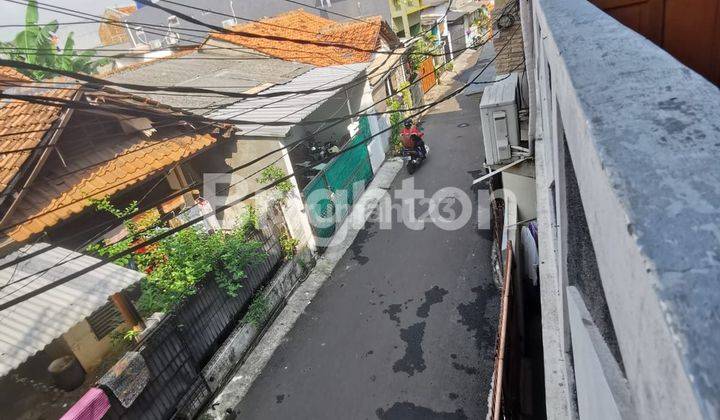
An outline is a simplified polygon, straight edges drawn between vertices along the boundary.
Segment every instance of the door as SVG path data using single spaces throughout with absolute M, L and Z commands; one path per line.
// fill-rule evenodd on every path
M 720 0 L 665 0 L 665 14 L 663 48 L 679 60 L 715 83 L 720 85 Z
M 664 6 L 665 0 L 591 0 L 591 2 L 623 24 L 641 34 L 655 43 L 661 46 L 663 34 L 663 24 Z
M 423 92 L 425 93 L 431 89 L 436 83 L 434 62 L 432 57 L 427 57 L 421 64 L 419 70 L 419 78 L 421 78 L 421 84 Z
M 659 45 L 679 60 L 716 84 L 720 85 L 720 0 L 591 0 L 591 2 L 622 23 Z

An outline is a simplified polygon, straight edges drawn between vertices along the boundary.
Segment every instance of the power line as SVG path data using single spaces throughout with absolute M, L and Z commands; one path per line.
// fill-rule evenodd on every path
M 178 231 L 194 225 L 209 215 L 203 215 L 186 223 L 147 240 L 112 257 L 63 278 L 51 284 L 15 299 L 4 303 L 0 305 L 0 311 L 19 303 L 45 291 L 71 280 L 107 263 L 131 254 L 141 248 L 156 242 Z M 294 173 L 280 179 L 241 198 L 214 210 L 211 214 L 217 214 L 280 183 L 302 173 L 311 171 L 309 168 L 298 173 Z M 421 108 L 430 108 L 455 96 L 472 84 L 476 83 L 476 81 L 482 74 L 496 59 L 509 43 L 508 41 L 500 50 L 493 59 L 487 63 L 473 79 L 454 91 L 440 99 Z M 333 156 L 329 157 L 323 160 L 331 160 L 340 154 L 348 152 L 356 147 L 363 145 L 373 138 L 400 125 L 402 120 L 352 146 Z M 413 118 L 424 111 L 420 111 L 406 118 Z M 520 63 L 516 68 L 524 64 Z
M 347 116 L 349 117 L 339 118 L 336 124 L 333 124 L 333 126 L 340 122 L 352 117 L 351 115 Z M 429 73 L 414 82 L 413 83 L 413 84 L 418 83 L 425 77 L 429 76 L 431 74 Z M 360 112 L 362 112 L 370 108 L 376 104 L 380 102 L 379 100 L 378 102 L 376 102 L 371 106 Z M 390 112 L 384 112 L 382 113 L 374 113 L 374 115 L 388 113 Z M 13 225 L 2 230 L 10 229 L 8 228 L 14 227 Z M 435 70 L 436 70 L 442 66 L 438 66 Z M 306 139 L 302 139 L 302 141 L 308 140 Z M 54 212 L 58 209 L 53 209 Z M 323 121 L 327 123 L 328 120 Z M 489 43 L 489 40 L 485 41 Z M 412 110 L 414 108 L 412 108 L 408 110 Z M 282 150 L 284 148 L 282 148 L 278 150 Z M 266 125 L 268 124 L 263 124 Z M 36 216 L 39 217 L 41 216 Z
M 84 167 L 86 168 L 81 168 L 74 171 L 71 172 L 74 173 L 84 170 L 89 169 L 89 167 Z M 96 166 L 105 162 L 99 162 L 90 166 Z M 147 146 L 148 148 L 156 145 L 156 143 L 154 143 Z M 345 120 L 347 118 L 341 118 L 343 119 L 339 119 L 339 121 Z M 380 114 L 384 114 L 382 113 L 375 113 L 375 115 Z M 311 123 L 315 123 L 314 121 L 312 122 L 307 122 L 308 124 Z M 417 83 L 418 81 L 414 82 Z M 55 209 L 53 210 L 58 210 L 56 209 Z M 326 120 L 325 122 L 327 122 Z M 265 125 L 267 125 L 266 123 Z M 108 161 L 110 161 L 109 159 Z
M 125 24 L 119 24 L 118 22 L 102 17 L 96 15 L 92 15 L 84 12 L 75 11 L 72 9 L 64 8 L 59 6 L 49 5 L 48 6 L 61 10 L 68 11 L 75 13 L 81 13 L 85 15 L 92 16 L 105 20 L 96 22 L 111 24 L 122 27 L 123 29 L 127 29 L 126 28 Z M 249 19 L 244 19 L 246 20 L 268 25 L 280 27 L 285 28 L 281 26 L 280 25 L 276 25 L 266 22 Z M 415 37 L 416 38 L 420 36 L 425 33 L 429 32 L 439 25 L 439 19 L 434 25 L 427 30 L 420 34 Z M 131 53 L 137 53 L 137 51 L 131 50 L 115 50 L 105 49 L 102 51 L 123 51 Z M 205 11 L 205 12 L 222 14 L 223 13 L 207 9 L 195 8 L 196 9 Z M 158 27 L 164 30 L 169 29 L 165 26 L 146 24 L 141 25 L 147 26 L 151 26 Z M 57 10 L 44 8 L 37 6 L 45 10 L 49 10 L 65 14 L 69 14 L 71 16 L 77 16 L 67 13 L 69 12 L 60 12 Z M 241 48 L 231 48 L 225 47 L 223 49 L 238 50 L 251 53 L 245 49 Z M 455 53 L 461 52 L 472 47 L 468 47 L 460 49 L 450 52 Z M 447 6 L 444 16 L 446 16 L 450 9 L 452 1 Z M 165 36 L 168 34 L 166 33 L 152 32 L 148 31 L 150 33 Z M 382 53 L 388 53 L 387 51 L 378 50 L 374 50 L 371 52 Z M 441 56 L 445 54 L 427 54 L 427 53 L 423 55 L 434 56 Z M 275 49 L 282 51 L 295 51 L 277 48 L 270 48 Z M 16 0 L 4 0 L 11 2 L 21 4 Z M 286 28 L 291 30 L 302 31 L 302 30 L 295 28 Z M 111 58 L 111 56 L 101 56 L 101 58 Z M 306 41 L 300 40 L 294 40 L 301 43 Z M 265 58 L 267 58 L 258 53 L 254 53 Z M 504 11 L 506 10 L 508 5 L 507 4 L 503 10 Z M 338 44 L 341 46 L 348 46 L 345 44 Z M 459 36 L 453 39 L 458 39 L 463 36 Z M 389 53 L 394 54 L 395 49 Z M 39 2 L 37 3 L 42 5 L 45 3 Z M 333 58 L 327 55 L 325 56 L 332 59 Z M 258 35 L 258 37 L 263 37 L 263 35 Z M 204 41 L 206 37 L 201 37 Z M 87 49 L 90 50 L 95 51 L 95 49 Z M 208 31 L 203 31 L 204 34 Z M 125 22 L 128 23 L 134 23 L 132 22 Z M 178 2 L 173 4 L 179 4 Z M 370 21 L 365 23 L 371 23 Z M 194 31 L 200 31 L 199 29 Z M 79 51 L 80 49 L 75 50 Z M 190 30 L 189 28 L 186 30 Z
M 449 95 L 445 98 L 440 101 L 435 102 L 434 104 L 430 104 L 419 108 L 423 109 L 423 110 L 445 100 L 446 100 L 450 97 L 454 96 L 465 88 L 470 84 L 477 83 L 484 83 L 482 82 L 475 82 L 475 79 L 480 76 L 479 75 L 483 73 L 486 68 L 496 59 L 500 52 L 498 52 L 498 55 L 485 66 L 480 72 L 476 78 L 475 78 L 463 87 L 457 90 L 451 95 Z M 271 152 L 261 157 L 242 166 L 243 167 L 245 167 L 253 164 L 258 162 L 259 161 L 272 154 L 287 148 L 291 146 L 296 147 L 298 146 L 300 142 L 304 141 L 304 139 L 302 139 L 292 144 L 287 146 Z M 227 172 L 230 173 L 240 169 L 238 168 L 237 168 Z M 327 129 L 331 128 L 333 126 L 338 124 L 336 123 L 325 129 Z M 176 195 L 180 195 L 184 192 L 180 192 Z M 275 160 L 271 165 L 278 161 L 276 160 Z M 504 45 L 501 51 L 506 47 Z M 128 217 L 132 217 L 135 215 L 131 215 Z M 522 66 L 522 63 L 518 65 L 518 68 L 521 64 Z M 168 200 L 166 199 L 168 198 L 164 199 L 162 200 Z M 489 82 L 487 83 L 491 83 L 493 82 Z M 375 136 L 371 136 L 371 138 L 373 137 Z M 262 170 L 261 168 L 259 171 Z M 228 190 L 230 187 L 229 185 Z M 152 206 L 153 207 L 157 205 Z
M 168 26 L 157 25 L 127 21 L 121 23 L 99 16 L 64 7 L 49 4 L 38 1 L 37 8 L 76 17 L 91 17 L 97 19 L 97 23 L 105 23 L 112 26 L 116 26 L 126 29 L 128 25 L 135 25 L 160 29 L 166 32 L 144 31 L 154 35 L 167 36 L 169 32 L 181 33 L 184 35 L 202 39 L 203 42 L 207 37 L 207 31 L 190 28 L 176 29 L 171 31 Z M 306 40 L 302 40 L 279 36 L 270 36 L 253 34 L 249 37 L 281 41 L 287 41 L 300 44 L 312 44 L 320 46 L 336 47 L 345 48 L 358 51 L 374 53 L 396 54 L 392 52 L 385 52 L 378 50 L 357 47 L 344 43 L 325 42 Z M 209 28 L 221 33 L 246 36 L 247 33 L 240 31 L 231 31 L 218 26 L 204 23 L 200 20 L 166 7 L 155 4 L 149 1 L 139 0 L 137 1 L 151 7 L 158 8 L 163 11 L 189 22 L 201 26 Z M 277 26 L 292 31 L 306 32 L 317 36 L 317 33 L 296 28 L 284 27 L 278 25 L 274 25 Z M 4 1 L 17 4 L 27 5 L 27 0 L 4 0 Z M 251 19 L 239 18 L 251 22 L 268 25 L 274 24 Z M 205 35 L 187 35 L 184 31 L 193 31 L 202 33 Z M 201 10 L 211 13 L 214 11 L 206 9 Z M 192 42 L 186 39 L 178 38 L 189 42 Z
M 284 0 L 284 1 L 306 7 L 316 10 L 322 11 L 327 13 L 358 21 L 363 22 L 361 19 L 347 15 L 337 12 L 328 10 L 315 6 L 297 1 L 291 0 Z M 168 1 L 172 4 L 174 2 Z M 452 3 L 452 0 L 449 2 Z
M 101 86 L 109 86 L 144 92 L 164 92 L 189 93 L 214 94 L 227 97 L 239 99 L 243 99 L 263 97 L 276 97 L 295 93 L 308 94 L 328 91 L 333 89 L 310 89 L 296 92 L 288 91 L 282 91 L 265 94 L 260 93 L 254 94 L 219 91 L 209 89 L 177 86 L 170 88 L 159 87 L 148 85 L 141 85 L 129 83 L 115 82 L 106 79 L 102 79 L 70 71 L 55 69 L 44 66 L 12 60 L 0 59 L 0 66 L 5 66 L 12 67 L 16 69 L 37 70 L 54 73 L 85 82 L 94 87 Z
M 145 23 L 141 24 L 129 21 L 122 23 L 103 17 L 71 9 L 39 2 L 37 2 L 38 8 L 77 17 L 78 14 L 93 17 L 100 20 L 95 20 L 95 22 L 108 24 L 121 27 L 123 29 L 127 29 L 126 24 L 136 24 L 142 27 L 154 27 L 166 31 L 170 29 L 166 26 L 149 24 Z M 318 33 L 297 28 L 292 28 L 257 20 L 234 17 L 247 21 L 298 32 L 306 32 L 316 36 Z M 202 33 L 202 36 L 190 35 L 197 38 L 201 38 L 204 42 L 207 37 L 207 30 L 184 28 L 185 29 L 173 31 L 176 33 L 184 31 L 194 31 Z M 185 6 L 210 13 L 222 14 L 221 12 L 205 9 L 197 8 L 190 6 Z M 21 4 L 27 4 L 27 0 L 22 1 L 14 0 L 4 0 L 12 3 Z M 151 34 L 166 36 L 168 32 L 154 32 L 146 31 Z M 337 46 L 343 47 L 347 47 L 347 44 L 338 43 Z M 233 48 L 236 50 L 247 52 L 244 48 Z M 132 50 L 113 50 L 115 51 L 136 52 Z M 295 40 L 299 42 L 306 43 L 308 41 L 301 40 Z M 382 52 L 378 50 L 368 50 L 371 52 Z M 291 50 L 277 49 L 283 51 L 293 51 Z M 373 22 L 360 21 L 370 24 Z M 180 39 L 190 42 L 189 40 L 180 38 Z M 428 31 L 438 25 L 431 27 Z M 93 51 L 96 49 L 88 49 Z M 258 52 L 254 54 L 260 55 Z
M 31 25 L 25 24 L 14 24 L 0 25 L 0 28 L 19 28 L 42 27 L 48 24 L 38 24 Z M 62 22 L 58 22 L 59 25 L 75 25 L 86 24 L 97 23 L 88 19 L 84 21 L 74 21 Z
M 53 69 L 47 67 L 10 60 L 0 60 L 0 66 L 2 64 L 17 68 L 23 68 L 27 70 L 39 70 L 58 74 L 84 81 L 88 83 L 93 83 L 121 87 L 130 90 L 149 92 L 174 92 L 183 94 L 196 93 L 202 93 L 233 97 L 248 97 L 249 94 L 229 94 L 226 92 L 215 91 L 211 89 L 198 88 L 194 87 L 177 87 L 169 88 L 153 86 L 122 83 L 116 83 L 106 80 L 71 72 Z M 455 53 L 472 48 L 467 47 L 454 51 Z M 429 28 L 426 32 L 437 26 L 440 22 L 436 22 L 436 24 Z M 424 56 L 436 56 L 436 54 L 423 53 Z M 446 14 L 450 11 L 451 1 L 446 10 Z M 275 92 L 277 96 L 286 92 Z M 251 94 L 257 96 L 265 96 L 261 94 Z M 301 43 L 306 41 L 296 40 Z M 16 0 L 4 0 L 14 2 Z M 313 93 L 311 92 L 302 92 L 305 93 Z M 441 56 L 446 54 L 438 54 Z
M 257 23 L 272 26 L 285 28 L 283 26 L 272 24 L 266 21 L 246 18 L 241 17 L 231 14 L 208 9 L 201 8 L 169 0 L 163 0 L 168 3 L 207 13 L 211 13 L 220 16 L 243 20 L 243 21 Z M 324 9 L 289 0 L 284 0 L 288 2 L 298 4 L 310 8 L 327 12 L 336 15 L 357 21 L 358 22 L 376 25 L 376 24 L 359 18 L 349 16 L 344 14 L 328 11 Z M 316 34 L 311 31 L 306 31 L 299 29 L 293 29 L 298 31 Z M 381 23 L 377 25 L 382 26 Z
M 2 231 L 5 231 L 20 224 L 25 222 L 21 222 L 10 226 L 8 226 L 2 229 Z M 321 100 L 315 102 L 307 105 L 305 107 L 310 106 L 319 102 L 323 101 L 325 99 L 321 99 Z M 335 125 L 336 125 L 342 121 L 348 119 L 346 118 L 340 118 L 342 119 L 338 119 L 338 121 Z M 326 82 L 326 84 L 332 83 L 338 80 L 342 79 L 342 76 L 341 78 L 331 81 Z M 251 111 L 252 109 L 251 110 L 237 114 L 235 115 L 240 115 L 247 112 Z M 54 208 L 51 212 L 57 211 L 59 208 Z M 43 214 L 39 215 L 34 216 L 34 218 L 41 217 Z M 260 125 L 269 125 L 269 123 L 263 123 Z M 102 192 L 104 191 L 102 191 L 98 192 L 92 195 L 97 195 L 97 194 Z M 67 204 L 71 205 L 75 203 L 74 201 L 73 203 Z M 216 121 L 212 120 L 211 121 L 216 123 Z M 303 142 L 307 139 L 302 139 Z M 61 207 L 60 208 L 64 207 L 68 206 L 66 205 Z M 32 220 L 32 218 L 27 220 L 26 221 Z M 371 107 L 376 105 L 374 103 Z M 293 96 L 297 96 L 297 94 L 295 95 L 290 95 Z M 46 214 L 50 212 L 48 212 L 44 213 Z M 369 107 L 365 109 L 369 109 Z M 131 151 L 131 153 L 133 152 L 135 151 Z M 283 98 L 279 99 L 280 100 Z M 112 188 L 114 187 L 109 187 Z
M 24 255 L 21 257 L 14 260 L 16 264 L 39 254 L 45 252 L 46 248 L 42 250 L 36 251 L 32 253 Z M 111 230 L 115 228 L 115 227 L 112 221 L 104 223 L 108 227 L 96 235 L 95 234 L 95 238 L 99 237 L 105 234 Z M 245 177 L 242 181 L 246 180 L 255 175 L 269 166 L 274 165 L 278 161 L 283 158 L 282 154 L 280 157 L 268 165 Z M 91 229 L 87 229 L 80 232 L 73 234 L 68 240 L 76 237 L 85 233 Z M 0 265 L 0 270 L 8 267 L 14 264 L 11 262 Z M 316 134 L 324 130 L 322 127 L 314 131 L 311 136 Z M 295 145 L 290 148 L 290 150 L 294 150 L 294 149 L 302 144 L 298 141 Z M 195 205 L 183 210 L 183 212 L 186 211 L 195 206 Z M 90 242 L 94 242 L 94 239 L 90 239 L 92 240 L 86 241 L 86 244 Z M 228 191 L 232 186 L 231 184 L 227 187 Z M 23 280 L 21 279 L 12 283 L 17 283 Z M 53 248 L 57 246 L 57 244 L 50 246 Z M 157 207 L 154 205 L 149 207 L 152 208 Z M 145 230 L 138 233 L 140 234 L 144 233 Z M 30 276 L 33 276 L 41 273 L 36 273 Z M 168 199 L 161 199 L 162 201 L 166 201 Z M 212 147 L 220 143 L 215 143 Z M 142 212 L 150 210 L 148 209 L 142 211 Z M 137 214 L 141 213 L 139 210 Z M 62 239 L 60 242 L 64 242 Z M 135 217 L 131 215 L 130 217 Z M 280 151 L 283 149 L 279 149 Z
M 34 290 L 31 294 L 27 294 L 21 297 L 5 303 L 0 309 L 0 310 L 4 310 L 6 306 L 8 307 L 13 305 L 43 292 L 43 290 Z M 469 85 L 465 85 L 465 86 L 457 90 L 439 101 L 437 101 L 433 104 L 429 104 L 428 107 L 429 107 L 448 99 L 454 96 Z M 176 228 L 179 230 L 195 224 L 195 222 L 202 220 L 206 216 L 204 215 Z M 372 138 L 394 127 L 387 127 L 389 128 L 366 139 L 362 142 L 343 151 L 343 153 L 348 151 L 353 148 L 365 143 Z M 263 188 L 251 194 L 252 195 L 271 187 L 278 182 L 288 179 L 295 174 L 291 174 L 283 179 L 279 180 L 274 183 Z M 61 280 L 63 283 L 85 273 L 78 272 Z M 236 201 L 220 208 L 213 212 L 214 214 L 236 204 Z M 489 62 L 471 82 L 472 83 L 487 67 L 490 63 Z M 163 239 L 159 234 L 157 237 L 153 238 L 153 242 Z M 165 235 L 172 233 L 170 232 L 164 232 Z M 98 266 L 104 264 L 104 262 L 100 262 Z M 87 272 L 91 271 L 95 268 L 90 268 Z M 147 240 L 144 245 L 150 244 Z M 244 199 L 240 199 L 239 201 L 244 201 Z M 114 257 L 120 257 L 118 254 Z M 415 113 L 414 117 L 419 113 Z M 131 252 L 133 250 L 127 250 Z
M 30 133 L 38 131 L 45 131 L 43 130 L 32 130 L 30 131 L 7 133 L 0 135 L 0 137 L 14 135 Z M 384 76 L 401 65 L 403 64 L 399 61 L 390 68 L 384 72 Z M 387 60 L 387 57 L 384 61 L 369 73 L 367 73 L 367 76 L 382 68 L 382 67 Z M 48 83 L 65 84 L 64 82 L 45 81 L 47 82 L 32 82 L 35 83 L 39 83 L 44 84 Z M 192 96 L 212 97 L 214 98 L 220 95 L 194 95 Z M 491 38 L 485 41 L 479 45 L 483 45 L 491 40 L 495 35 L 494 33 Z M 159 93 L 154 93 L 157 95 L 169 95 L 171 94 Z M 218 108 L 221 108 L 227 105 L 217 105 Z M 35 87 L 38 88 L 43 88 L 50 89 L 50 87 L 46 87 Z M 196 109 L 206 109 L 206 107 L 199 107 Z M 28 149 L 21 149 L 17 151 L 24 151 Z M 193 109 L 185 107 L 184 110 Z M 231 88 L 229 85 L 227 88 Z M 218 88 L 223 88 L 221 87 L 215 87 Z

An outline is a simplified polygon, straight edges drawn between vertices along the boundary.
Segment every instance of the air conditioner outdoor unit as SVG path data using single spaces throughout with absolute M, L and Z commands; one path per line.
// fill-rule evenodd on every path
M 511 159 L 511 146 L 519 146 L 520 132 L 518 117 L 519 80 L 517 72 L 509 75 L 500 75 L 495 82 L 491 83 L 485 88 L 480 102 L 481 124 L 487 165 L 495 165 Z

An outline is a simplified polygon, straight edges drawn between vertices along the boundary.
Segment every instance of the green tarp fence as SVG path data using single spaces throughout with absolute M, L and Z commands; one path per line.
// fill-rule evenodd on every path
M 343 221 L 365 186 L 369 183 L 373 176 L 373 172 L 367 147 L 368 139 L 372 136 L 369 123 L 366 116 L 361 116 L 359 120 L 359 131 L 347 144 L 343 150 L 348 150 L 333 159 L 305 188 L 303 192 L 310 221 L 317 237 L 323 239 L 329 239 L 334 233 L 337 225 Z

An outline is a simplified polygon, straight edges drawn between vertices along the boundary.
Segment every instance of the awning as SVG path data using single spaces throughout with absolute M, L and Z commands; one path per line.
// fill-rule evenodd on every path
M 140 280 L 144 274 L 113 264 L 107 264 L 0 312 L 0 377 L 18 366 L 107 302 L 109 296 L 124 289 Z M 0 304 L 14 299 L 98 262 L 100 260 L 60 247 L 54 247 L 44 242 L 24 247 L 0 260 L 3 266 L 18 258 L 29 257 L 23 261 L 3 268 L 0 272 Z M 31 255 L 41 250 L 37 255 Z

